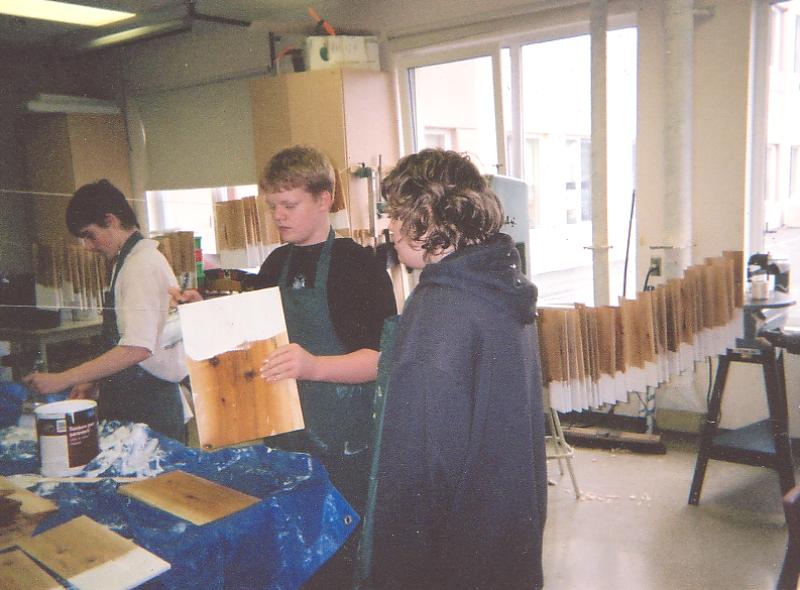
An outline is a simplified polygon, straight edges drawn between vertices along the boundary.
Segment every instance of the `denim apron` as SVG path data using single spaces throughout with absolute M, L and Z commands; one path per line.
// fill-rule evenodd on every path
M 166 381 L 152 375 L 137 364 L 101 380 L 99 384 L 98 415 L 101 419 L 146 423 L 153 430 L 182 442 L 186 440 L 179 384 Z M 120 336 L 117 325 L 114 290 L 117 278 L 126 258 L 135 245 L 144 237 L 136 230 L 125 242 L 118 255 L 110 287 L 104 297 L 102 336 L 105 349 L 110 350 L 119 344 Z
M 287 450 L 307 452 L 318 457 L 328 471 L 332 482 L 357 512 L 362 515 L 367 491 L 369 467 L 369 448 L 373 435 L 372 404 L 374 392 L 374 382 L 353 385 L 325 382 L 298 380 L 298 387 L 306 430 L 267 438 L 266 444 Z M 342 355 L 348 352 L 336 334 L 329 312 L 327 288 L 334 234 L 332 228 L 318 259 L 313 288 L 288 285 L 288 274 L 293 254 L 293 246 L 281 271 L 279 285 L 290 342 L 297 343 L 313 355 L 322 356 Z

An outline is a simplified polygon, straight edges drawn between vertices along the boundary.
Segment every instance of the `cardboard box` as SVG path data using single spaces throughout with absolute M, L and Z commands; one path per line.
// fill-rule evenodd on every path
M 307 70 L 316 70 L 336 68 L 353 68 L 380 71 L 380 65 L 377 36 L 353 36 L 337 35 L 335 36 L 311 36 L 306 39 L 305 50 L 305 61 Z

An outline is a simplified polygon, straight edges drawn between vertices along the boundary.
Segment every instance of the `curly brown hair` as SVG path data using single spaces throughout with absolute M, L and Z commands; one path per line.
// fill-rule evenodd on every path
M 389 217 L 400 222 L 403 234 L 413 240 L 420 240 L 427 255 L 437 254 L 450 248 L 457 249 L 467 245 L 483 243 L 497 234 L 502 226 L 504 214 L 500 200 L 489 187 L 486 180 L 467 156 L 453 151 L 438 149 L 426 149 L 401 159 L 383 181 L 382 191 L 387 203 L 385 210 Z

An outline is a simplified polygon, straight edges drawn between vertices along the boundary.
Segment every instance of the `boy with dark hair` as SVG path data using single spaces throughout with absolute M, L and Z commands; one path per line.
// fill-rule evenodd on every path
M 65 220 L 70 232 L 81 239 L 85 248 L 114 261 L 110 288 L 105 297 L 103 313 L 103 338 L 107 350 L 98 357 L 60 373 L 32 373 L 23 380 L 36 394 L 48 394 L 72 387 L 71 398 L 98 397 L 98 414 L 101 418 L 145 423 L 154 430 L 185 443 L 185 430 L 179 382 L 188 375 L 182 343 L 170 340 L 165 330 L 169 308 L 168 289 L 177 287 L 176 277 L 154 240 L 144 239 L 138 230 L 139 225 L 135 214 L 122 193 L 106 179 L 78 188 L 68 205 Z
M 372 491 L 361 555 L 371 555 L 372 573 L 365 587 L 380 589 L 533 589 L 542 587 L 541 553 L 547 490 L 542 389 L 535 315 L 536 287 L 521 274 L 519 255 L 510 238 L 499 231 L 503 222 L 502 206 L 474 165 L 465 157 L 451 151 L 427 149 L 402 159 L 384 181 L 383 188 L 398 256 L 408 267 L 422 269 L 419 282 L 407 301 L 391 348 L 381 356 L 381 374 L 388 366 L 388 382 L 380 385 L 385 395 L 379 452 L 374 463 L 376 491 Z

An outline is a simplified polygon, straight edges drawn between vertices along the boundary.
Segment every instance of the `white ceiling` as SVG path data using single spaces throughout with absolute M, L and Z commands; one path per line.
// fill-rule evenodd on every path
M 196 0 L 194 8 L 197 17 L 192 20 L 192 32 L 200 32 L 236 26 L 204 18 L 206 16 L 253 22 L 252 26 L 262 26 L 266 23 L 276 23 L 285 30 L 293 29 L 299 32 L 313 33 L 315 24 L 307 12 L 310 0 Z M 69 50 L 76 45 L 76 40 L 85 38 L 89 35 L 99 36 L 118 30 L 121 25 L 111 25 L 107 27 L 95 28 L 61 24 L 35 19 L 25 19 L 0 15 L 0 45 L 20 49 L 36 48 L 41 49 Z M 184 17 L 190 12 L 186 0 L 69 0 L 74 3 L 137 13 L 142 24 L 150 24 Z M 322 17 L 335 22 L 335 16 L 326 14 L 324 9 L 333 10 L 338 3 L 334 0 L 319 0 L 312 3 Z

